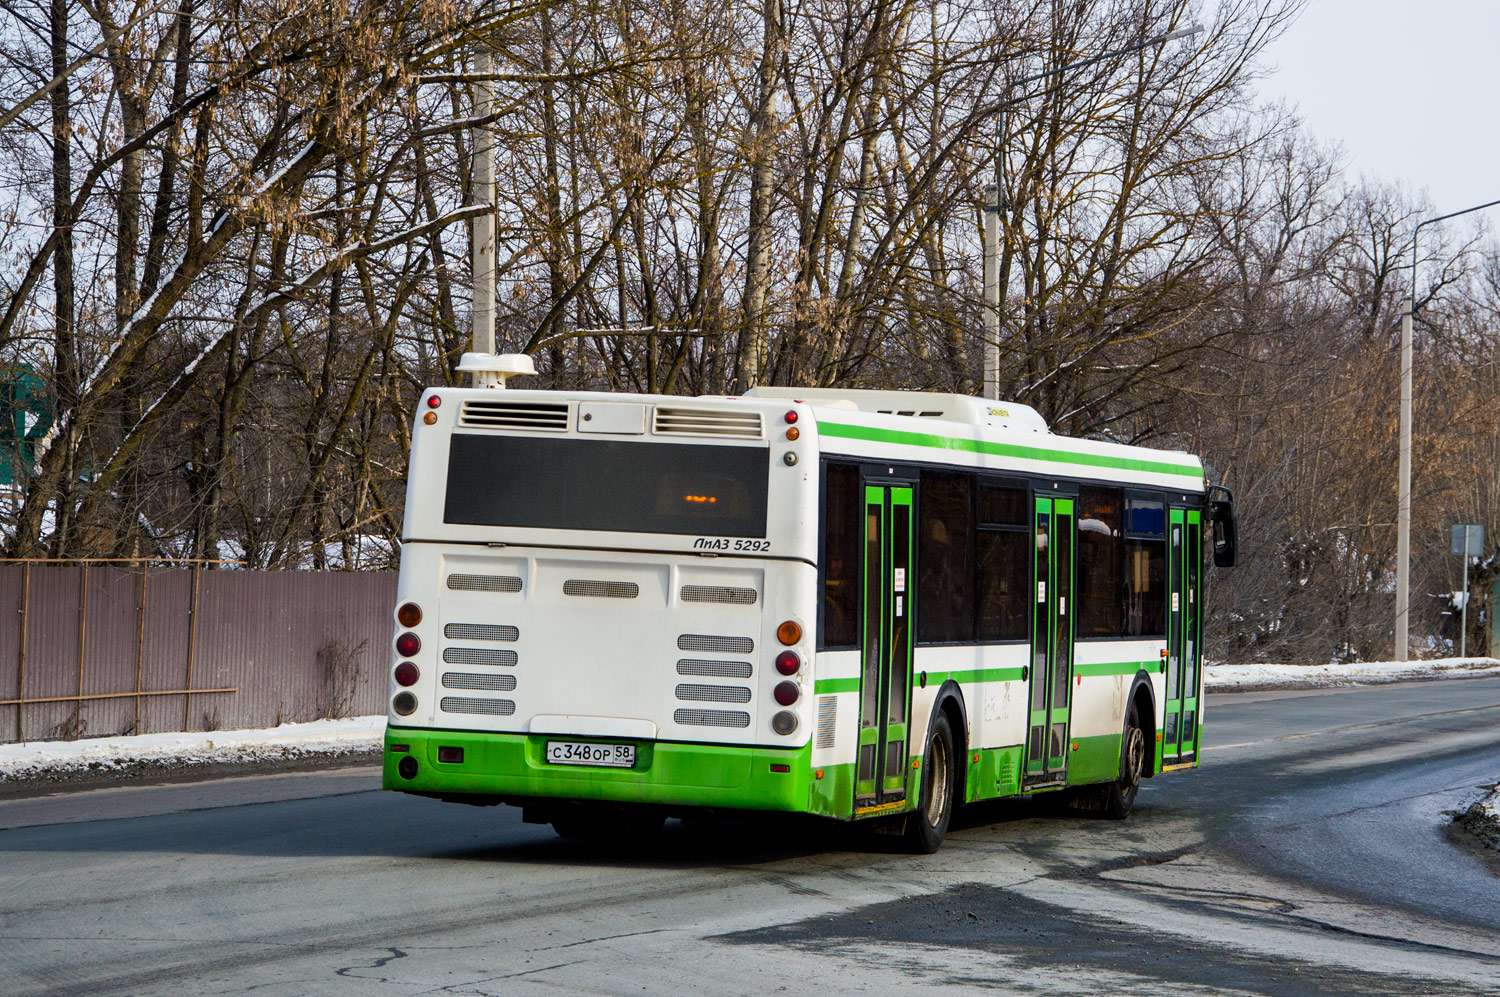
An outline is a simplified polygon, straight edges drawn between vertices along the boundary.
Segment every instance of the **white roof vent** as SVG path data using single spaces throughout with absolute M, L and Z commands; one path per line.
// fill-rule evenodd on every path
M 524 375 L 536 375 L 534 360 L 527 354 L 491 354 L 468 352 L 462 355 L 458 367 L 458 371 L 472 373 L 476 388 L 504 389 L 509 378 Z
M 759 386 L 746 392 L 744 397 L 787 399 L 827 408 L 852 409 L 867 413 L 904 416 L 990 426 L 1025 432 L 1048 433 L 1049 429 L 1045 420 L 1036 410 L 1024 404 L 945 393 L 859 389 Z

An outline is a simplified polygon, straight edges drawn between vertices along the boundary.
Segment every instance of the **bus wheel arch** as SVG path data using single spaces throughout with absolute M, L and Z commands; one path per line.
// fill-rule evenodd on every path
M 954 770 L 954 801 L 961 805 L 966 799 L 968 765 L 964 763 L 968 756 L 970 733 L 962 690 L 956 681 L 949 679 L 939 688 L 928 723 L 929 730 L 940 714 L 946 715 L 953 737 L 956 760 Z
M 1136 673 L 1136 681 L 1131 687 L 1130 696 L 1125 697 L 1125 717 L 1130 717 L 1130 707 L 1134 706 L 1141 728 L 1146 734 L 1146 767 L 1142 774 L 1142 778 L 1150 778 L 1157 773 L 1157 753 L 1151 749 L 1157 732 L 1157 699 L 1151 686 L 1151 678 L 1144 669 Z
M 922 765 L 915 789 L 916 808 L 907 814 L 904 821 L 904 837 L 908 848 L 913 852 L 930 854 L 941 846 L 955 811 L 963 799 L 965 763 L 968 739 L 961 693 L 956 684 L 950 681 L 939 690 L 922 741 Z
M 1154 737 L 1158 724 L 1153 689 L 1150 677 L 1145 670 L 1139 670 L 1135 678 L 1130 693 L 1126 700 L 1125 712 L 1127 719 L 1132 705 L 1136 708 L 1139 721 L 1148 741 L 1143 778 L 1150 778 L 1156 774 L 1155 765 Z

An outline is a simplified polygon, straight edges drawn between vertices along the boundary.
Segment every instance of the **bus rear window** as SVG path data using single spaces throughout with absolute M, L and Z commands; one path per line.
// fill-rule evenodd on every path
M 452 524 L 762 538 L 766 535 L 768 452 L 763 448 L 455 434 L 451 439 L 443 521 Z

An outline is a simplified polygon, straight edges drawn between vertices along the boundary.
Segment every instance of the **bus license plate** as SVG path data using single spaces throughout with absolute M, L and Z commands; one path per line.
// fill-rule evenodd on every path
M 608 744 L 566 741 L 547 741 L 545 755 L 547 762 L 555 764 L 592 765 L 615 767 L 633 767 L 635 762 L 635 744 Z

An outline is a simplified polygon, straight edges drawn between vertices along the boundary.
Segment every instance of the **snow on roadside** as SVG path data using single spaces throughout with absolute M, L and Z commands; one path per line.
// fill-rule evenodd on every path
M 267 729 L 155 734 L 60 741 L 38 741 L 0 745 L 0 786 L 17 783 L 64 782 L 146 774 L 176 774 L 183 770 L 206 766 L 271 764 L 309 759 L 334 759 L 379 751 L 387 719 L 385 715 L 282 725 Z
M 1472 804 L 1457 817 L 1458 822 L 1485 846 L 1492 849 L 1500 850 L 1500 786 L 1494 786 L 1488 796 Z
M 1474 678 L 1500 676 L 1500 658 L 1459 658 L 1455 657 L 1405 662 L 1377 662 L 1313 665 L 1271 664 L 1209 665 L 1204 668 L 1205 687 L 1208 692 L 1218 693 L 1383 684 L 1398 682 L 1456 678 Z

